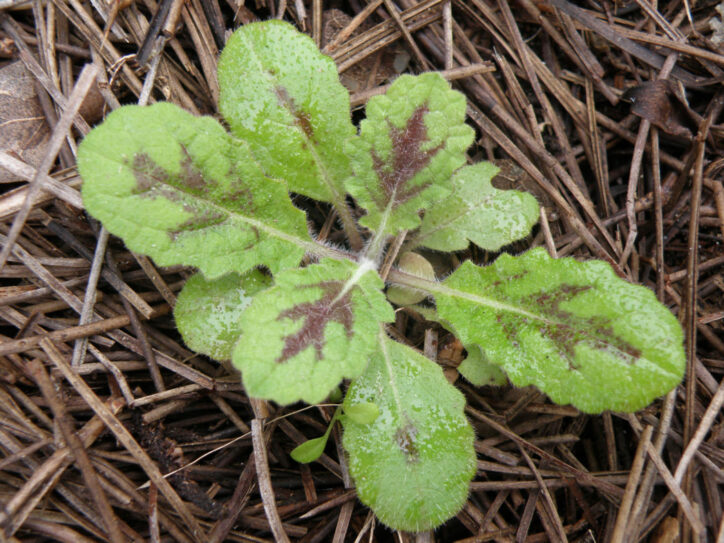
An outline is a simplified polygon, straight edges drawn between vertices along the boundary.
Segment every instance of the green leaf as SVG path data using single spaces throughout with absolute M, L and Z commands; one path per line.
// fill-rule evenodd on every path
M 354 422 L 358 424 L 371 424 L 376 420 L 380 412 L 378 407 L 375 403 L 369 402 L 363 402 L 361 403 L 347 406 L 344 411 L 345 415 L 351 419 Z
M 421 255 L 413 252 L 406 252 L 401 255 L 397 263 L 397 268 L 404 272 L 431 280 L 435 280 L 435 272 L 431 263 Z M 424 300 L 428 297 L 428 293 L 402 286 L 394 285 L 390 285 L 387 290 L 387 297 L 393 303 L 402 306 L 410 306 L 418 303 Z
M 487 161 L 458 169 L 453 178 L 453 192 L 449 197 L 434 204 L 426 212 L 419 231 L 411 241 L 410 246 L 421 246 L 440 251 L 456 251 L 466 249 L 471 241 L 485 250 L 496 251 L 503 246 L 528 236 L 533 225 L 538 221 L 539 211 L 537 202 L 531 194 L 513 190 L 498 190 L 492 186 L 491 180 L 499 171 L 497 167 Z
M 438 318 L 436 310 L 434 307 L 423 306 L 422 304 L 418 304 L 411 306 L 407 306 L 407 309 L 412 309 L 425 319 L 429 321 L 438 322 Z
M 126 106 L 115 111 L 85 138 L 78 149 L 78 167 L 84 182 L 82 190 L 84 204 L 89 213 L 101 221 L 110 232 L 121 237 L 131 250 L 149 255 L 161 266 L 180 264 L 196 266 L 211 280 L 232 271 L 241 273 L 262 264 L 275 271 L 298 265 L 310 240 L 304 213 L 293 206 L 284 185 L 264 176 L 244 143 L 230 137 L 217 121 L 209 117 L 196 117 L 169 103 L 159 103 L 149 107 Z
M 335 422 L 340 416 L 340 410 L 337 408 L 323 436 L 306 441 L 295 448 L 290 454 L 293 459 L 300 463 L 309 463 L 318 459 L 323 453 Z
M 465 163 L 465 151 L 473 141 L 473 130 L 464 123 L 466 103 L 464 95 L 452 90 L 449 85 L 438 73 L 427 73 L 417 76 L 402 75 L 392 84 L 386 94 L 372 98 L 366 108 L 366 118 L 362 123 L 359 137 L 351 139 L 347 146 L 355 175 L 347 183 L 347 190 L 368 213 L 360 222 L 374 231 L 394 235 L 403 230 L 416 228 L 420 223 L 418 211 L 447 196 L 451 191 L 450 176 Z
M 368 262 L 358 265 L 352 262 L 325 259 L 304 269 L 288 270 L 276 276 L 274 286 L 258 294 L 242 316 L 242 336 L 233 353 L 233 362 L 240 369 L 247 392 L 252 397 L 269 399 L 281 404 L 289 404 L 301 399 L 309 403 L 319 403 L 345 378 L 356 378 L 366 367 L 370 353 L 375 352 L 379 322 L 392 322 L 395 314 L 381 291 L 384 284 Z
M 410 348 L 389 339 L 381 332 L 379 351 L 363 375 L 354 381 L 347 393 L 343 407 L 346 413 L 352 406 L 373 401 L 379 407 L 380 415 L 372 424 L 361 424 L 344 417 L 343 444 L 349 455 L 349 468 L 355 482 L 360 500 L 371 508 L 383 523 L 396 530 L 419 531 L 433 529 L 459 512 L 467 498 L 469 483 L 476 471 L 476 456 L 473 446 L 474 434 L 464 414 L 465 399 L 461 393 L 447 382 L 439 366 Z
M 343 399 L 343 394 L 341 388 L 337 385 L 330 393 L 327 399 L 329 402 L 334 403 L 340 403 Z
M 657 301 L 653 293 L 645 287 L 633 285 L 617 277 L 609 265 L 602 261 L 578 262 L 571 258 L 551 259 L 543 248 L 537 248 L 517 257 L 502 254 L 491 266 L 480 268 L 467 261 L 447 279 L 435 294 L 440 319 L 448 324 L 466 346 L 476 345 L 482 348 L 489 361 L 502 367 L 512 383 L 518 386 L 536 385 L 558 404 L 572 404 L 585 412 L 596 413 L 606 410 L 631 412 L 646 406 L 654 399 L 668 392 L 680 382 L 685 366 L 681 327 L 669 310 Z
M 493 385 L 500 386 L 507 384 L 507 378 L 501 367 L 490 362 L 484 352 L 476 345 L 466 349 L 469 355 L 457 368 L 461 375 L 475 386 Z
M 323 436 L 309 440 L 301 444 L 291 451 L 290 456 L 297 462 L 305 464 L 310 463 L 318 459 L 323 453 L 329 437 L 329 433 L 325 433 Z
M 287 182 L 290 190 L 319 200 L 333 202 L 344 202 L 343 182 L 350 174 L 349 160 L 343 150 L 343 142 L 356 132 L 350 118 L 349 92 L 341 85 L 334 61 L 320 53 L 312 39 L 294 29 L 292 25 L 279 21 L 266 21 L 244 25 L 231 36 L 219 60 L 220 109 L 235 135 L 247 141 L 266 172 Z
M 271 279 L 256 269 L 242 276 L 232 273 L 215 280 L 208 280 L 199 272 L 190 277 L 179 294 L 174 310 L 174 316 L 178 330 L 189 348 L 218 360 L 226 360 L 231 359 L 233 348 L 240 335 L 240 319 L 243 312 L 250 303 L 254 295 L 271 285 Z

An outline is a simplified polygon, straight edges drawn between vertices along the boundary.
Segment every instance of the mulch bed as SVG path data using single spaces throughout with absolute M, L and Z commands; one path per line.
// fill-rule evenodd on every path
M 724 140 L 724 5 L 713 1 L 421 0 L 328 1 L 314 0 L 96 0 L 0 1 L 0 240 L 7 260 L 0 268 L 0 541 L 271 541 L 272 533 L 259 489 L 254 449 L 264 448 L 281 530 L 293 541 L 561 541 L 563 531 L 570 541 L 723 541 L 724 374 Z M 554 404 L 534 389 L 471 387 L 460 377 L 455 384 L 468 396 L 468 415 L 476 430 L 479 469 L 463 511 L 433 534 L 394 533 L 381 526 L 344 483 L 345 464 L 338 431 L 320 462 L 297 465 L 288 454 L 299 442 L 323 434 L 333 408 L 296 405 L 282 408 L 250 400 L 232 371 L 185 348 L 169 315 L 176 295 L 193 269 L 157 267 L 146 257 L 130 253 L 118 239 L 106 237 L 83 210 L 74 156 L 78 140 L 107 113 L 121 104 L 167 100 L 197 114 L 217 114 L 216 62 L 228 34 L 241 24 L 274 17 L 284 18 L 310 34 L 336 62 L 358 108 L 399 73 L 439 70 L 468 98 L 468 122 L 478 131 L 471 158 L 494 161 L 503 169 L 495 184 L 532 191 L 542 206 L 542 221 L 529 239 L 507 248 L 512 253 L 542 244 L 554 255 L 608 260 L 620 276 L 649 287 L 678 316 L 685 332 L 688 363 L 685 381 L 673 392 L 638 413 L 592 416 Z M 452 379 L 464 353 L 460 345 L 442 329 L 402 316 L 396 324 L 399 334 L 421 348 L 425 334 L 438 334 L 438 359 Z M 82 88 L 81 69 L 90 62 L 99 68 L 98 80 Z M 489 262 L 496 257 L 473 247 L 455 258 Z M 80 117 L 62 116 L 82 100 Z

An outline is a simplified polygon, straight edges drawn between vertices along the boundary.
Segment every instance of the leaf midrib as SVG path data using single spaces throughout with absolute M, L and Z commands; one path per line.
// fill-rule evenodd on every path
M 420 289 L 435 294 L 440 294 L 451 297 L 461 299 L 500 311 L 515 313 L 521 316 L 535 319 L 550 324 L 562 324 L 558 322 L 549 320 L 537 314 L 525 310 L 515 306 L 503 303 L 493 299 L 480 296 L 460 290 L 454 289 L 436 281 L 427 280 L 419 277 L 396 270 L 391 270 L 388 277 L 391 282 Z
M 228 216 L 232 217 L 240 222 L 247 224 L 256 228 L 272 237 L 279 239 L 298 246 L 306 252 L 317 255 L 321 257 L 328 257 L 338 260 L 349 260 L 340 252 L 313 241 L 308 241 L 292 235 L 272 227 L 263 222 L 241 214 L 230 209 L 222 206 L 211 200 L 204 199 L 196 195 L 168 182 L 158 181 L 158 184 L 162 185 L 182 194 L 192 200 L 200 203 Z M 133 173 L 135 178 L 136 171 L 132 166 L 125 163 L 116 156 L 103 155 L 102 153 L 95 153 L 107 160 L 118 163 L 122 167 L 126 167 Z M 272 182 L 278 183 L 278 181 L 272 180 Z M 295 208 L 298 212 L 304 212 Z M 130 191 L 128 195 L 133 195 Z
M 321 175 L 320 176 L 330 193 L 334 204 L 339 203 L 343 198 L 333 181 L 333 179 L 326 167 L 322 159 L 317 152 L 316 146 L 303 130 L 294 123 L 284 126 L 291 128 L 297 131 L 303 139 L 306 144 L 306 148 L 310 153 Z M 241 36 L 245 43 L 247 50 L 256 62 L 258 66 L 258 73 L 263 74 L 272 85 L 277 84 L 281 86 L 278 78 L 265 69 L 260 56 L 258 55 L 254 46 L 254 42 L 242 33 Z M 290 111 L 291 109 L 285 100 L 286 111 L 291 115 Z
M 584 335 L 607 345 L 626 356 L 632 356 L 606 338 L 596 335 L 594 331 L 589 328 L 574 326 L 570 323 L 549 318 L 526 310 L 516 306 L 500 302 L 499 301 L 452 288 L 440 283 L 419 278 L 396 270 L 391 270 L 387 278 L 393 282 L 422 289 L 429 292 L 463 300 L 498 311 L 512 313 L 527 318 L 533 319 L 544 324 L 571 328 Z M 636 360 L 644 359 L 660 367 L 658 363 L 642 354 Z
M 387 342 L 390 341 L 387 336 L 382 324 L 380 324 L 380 330 L 379 334 L 380 348 L 381 353 L 389 379 L 388 383 L 391 389 L 392 389 L 394 401 L 396 405 L 399 417 L 402 418 L 405 411 L 403 404 L 401 400 L 399 390 L 397 386 L 396 379 L 393 371 L 392 364 L 389 353 L 387 349 Z

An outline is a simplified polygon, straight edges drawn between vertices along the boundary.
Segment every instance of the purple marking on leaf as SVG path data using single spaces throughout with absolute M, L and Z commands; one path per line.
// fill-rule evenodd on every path
M 530 272 L 527 270 L 523 270 L 523 271 L 513 275 L 507 276 L 506 275 L 503 279 L 499 279 L 491 283 L 489 288 L 496 289 L 500 287 L 505 284 L 508 284 L 513 281 L 521 279 L 526 276 Z
M 167 172 L 153 161 L 147 153 L 138 153 L 133 156 L 131 168 L 136 180 L 136 186 L 133 190 L 133 194 L 145 194 L 155 187 L 166 182 L 169 176 Z
M 193 215 L 167 233 L 174 242 L 181 235 L 187 232 L 205 229 L 223 223 L 228 217 L 222 213 L 209 208 L 200 207 L 191 200 L 183 197 L 186 195 L 193 196 L 206 193 L 215 182 L 209 183 L 205 180 L 202 173 L 194 164 L 186 148 L 182 144 L 181 148 L 183 155 L 180 174 L 172 176 L 151 159 L 147 153 L 138 153 L 134 155 L 131 169 L 136 179 L 136 187 L 132 193 L 142 196 L 151 198 L 162 197 L 170 201 L 182 204 L 184 211 Z
M 310 116 L 306 112 L 298 111 L 294 113 L 295 115 L 296 122 L 304 132 L 309 140 L 313 140 L 314 135 L 310 120 Z
M 579 337 L 571 327 L 550 325 L 551 326 L 542 326 L 540 329 L 542 335 L 551 338 L 559 350 L 560 357 L 567 359 L 569 370 L 576 370 L 579 368 L 574 364 L 575 354 L 575 345 L 586 338 Z
M 296 333 L 285 337 L 285 343 L 281 355 L 276 359 L 276 363 L 284 363 L 311 345 L 316 350 L 316 359 L 321 360 L 324 343 L 324 332 L 328 323 L 337 322 L 344 326 L 348 338 L 352 337 L 354 317 L 351 307 L 350 291 L 346 293 L 339 300 L 334 301 L 345 284 L 341 281 L 326 281 L 315 284 L 305 285 L 300 288 L 321 288 L 324 296 L 315 301 L 302 303 L 281 312 L 277 319 L 289 318 L 296 321 L 304 318 L 304 324 Z
M 291 96 L 288 93 L 285 87 L 278 85 L 274 87 L 274 91 L 281 106 L 287 108 L 294 117 L 295 119 L 295 123 L 304 133 L 310 141 L 314 141 L 314 133 L 309 114 L 298 107 Z
M 224 193 L 219 196 L 221 204 L 241 210 L 245 211 L 251 215 L 255 214 L 255 207 L 253 204 L 253 194 L 250 188 L 239 179 L 235 179 L 230 188 L 228 193 Z
M 179 176 L 179 180 L 182 185 L 196 192 L 204 193 L 208 193 L 212 186 L 217 184 L 215 181 L 207 180 L 199 169 L 195 166 L 187 149 L 184 145 L 181 145 L 183 156 L 181 163 L 181 173 Z
M 607 350 L 613 347 L 620 358 L 629 363 L 638 359 L 642 355 L 641 351 L 614 333 L 610 321 L 593 317 L 587 318 L 578 316 L 560 308 L 560 304 L 571 300 L 581 293 L 591 289 L 591 284 L 582 286 L 562 284 L 553 291 L 540 293 L 529 298 L 533 302 L 531 308 L 542 313 L 553 321 L 539 326 L 542 335 L 551 339 L 559 350 L 560 356 L 566 358 L 572 371 L 578 369 L 574 362 L 576 344 L 585 343 L 597 349 Z M 521 318 L 505 319 L 499 316 L 498 320 L 507 338 L 511 341 L 518 338 Z M 628 356 L 620 356 L 622 353 Z
M 172 175 L 161 167 L 146 153 L 136 153 L 130 166 L 136 180 L 136 186 L 133 190 L 134 194 L 151 198 L 161 197 L 182 205 L 184 211 L 194 215 L 167 233 L 173 241 L 186 232 L 212 227 L 220 224 L 229 219 L 226 214 L 193 200 L 199 197 L 209 197 L 209 192 L 220 187 L 218 181 L 205 177 L 203 173 L 194 163 L 186 147 L 181 145 L 182 156 L 180 174 Z M 219 205 L 253 214 L 255 207 L 251 190 L 235 172 L 232 165 L 227 176 L 231 181 L 228 191 L 214 196 Z M 252 245 L 259 239 L 259 232 L 253 228 L 256 239 Z
M 233 209 L 252 216 L 258 214 L 258 210 L 254 200 L 254 196 L 250 187 L 241 176 L 233 162 L 229 166 L 226 176 L 230 181 L 228 188 L 217 191 L 214 197 L 219 205 L 226 208 Z
M 177 226 L 174 230 L 168 230 L 168 234 L 174 242 L 183 234 L 208 228 L 222 224 L 229 218 L 222 213 L 208 209 L 200 210 L 192 210 L 191 206 L 184 205 L 184 210 L 196 214 Z
M 395 434 L 395 441 L 398 447 L 404 455 L 407 462 L 410 463 L 414 463 L 418 461 L 419 457 L 419 452 L 416 445 L 417 429 L 412 423 L 408 422 L 405 426 L 398 428 Z
M 579 286 L 566 284 L 562 284 L 550 293 L 546 292 L 540 293 L 532 299 L 549 313 L 554 313 L 559 311 L 559 306 L 561 302 L 569 301 L 579 294 L 591 289 L 592 285 L 587 285 Z M 515 276 L 510 279 L 515 279 Z
M 392 200 L 394 208 L 414 197 L 432 184 L 432 179 L 415 186 L 407 186 L 413 177 L 425 168 L 436 153 L 442 148 L 443 144 L 427 150 L 422 150 L 423 143 L 428 141 L 427 128 L 424 122 L 424 118 L 429 109 L 425 106 L 420 106 L 412 114 L 402 130 L 388 123 L 390 137 L 392 141 L 392 149 L 391 156 L 388 162 L 382 160 L 375 151 L 372 151 L 373 166 L 381 185 L 383 195 L 383 199 L 376 202 L 380 208 L 384 208 Z M 389 162 L 392 167 L 387 167 Z
M 218 182 L 212 179 L 207 179 L 193 161 L 185 146 L 181 144 L 182 158 L 180 163 L 181 169 L 179 174 L 173 175 L 158 165 L 147 153 L 141 152 L 134 155 L 133 160 L 130 166 L 136 180 L 136 186 L 132 193 L 141 195 L 146 194 L 151 197 L 162 196 L 174 201 L 180 201 L 181 195 L 174 193 L 170 188 L 174 188 L 186 194 L 195 195 L 207 194 L 211 189 L 218 187 Z M 148 194 L 152 189 L 156 189 L 155 193 Z

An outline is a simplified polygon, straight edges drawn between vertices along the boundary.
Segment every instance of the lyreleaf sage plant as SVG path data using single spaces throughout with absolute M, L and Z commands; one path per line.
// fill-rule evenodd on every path
M 527 193 L 496 190 L 490 183 L 497 170 L 490 163 L 467 165 L 465 152 L 473 141 L 473 130 L 465 124 L 466 99 L 436 73 L 399 77 L 384 95 L 371 98 L 358 131 L 351 122 L 349 95 L 339 81 L 335 64 L 289 24 L 273 21 L 245 25 L 232 35 L 219 61 L 220 108 L 230 132 L 212 117 L 196 117 L 167 102 L 147 107 L 126 106 L 114 112 L 82 142 L 77 155 L 87 210 L 135 251 L 151 255 L 159 265 L 185 264 L 199 269 L 179 294 L 175 312 L 178 327 L 189 347 L 219 360 L 232 359 L 250 396 L 287 404 L 298 401 L 321 402 L 345 380 L 352 380 L 336 417 L 344 426 L 343 442 L 360 499 L 389 527 L 410 531 L 430 530 L 456 514 L 464 504 L 476 466 L 473 431 L 464 414 L 464 397 L 444 377 L 440 367 L 411 347 L 389 338 L 385 326 L 394 320 L 394 305 L 425 303 L 424 314 L 456 334 L 469 352 L 459 371 L 474 384 L 513 382 L 517 386 L 535 385 L 557 403 L 573 405 L 586 412 L 638 410 L 679 383 L 684 367 L 681 326 L 648 289 L 622 281 L 605 262 L 550 258 L 540 247 L 518 256 L 503 255 L 485 268 L 468 261 L 441 282 L 419 250 L 458 251 L 473 243 L 491 252 L 528 235 L 538 216 L 537 202 Z M 329 204 L 347 237 L 344 247 L 322 243 L 310 229 L 305 212 L 293 205 L 290 193 Z M 392 238 L 406 239 L 397 265 L 383 281 L 378 270 Z M 329 433 L 294 450 L 294 457 L 307 462 L 322 454 Z

